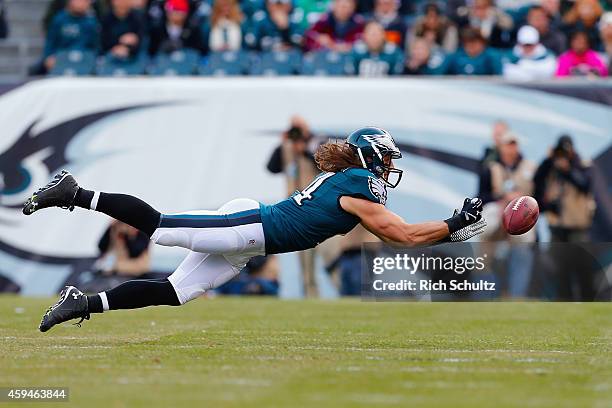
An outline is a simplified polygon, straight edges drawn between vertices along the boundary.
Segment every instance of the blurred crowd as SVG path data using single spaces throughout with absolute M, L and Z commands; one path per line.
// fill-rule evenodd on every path
M 122 74 L 207 74 L 211 75 L 254 74 L 274 75 L 295 74 L 376 76 L 399 75 L 501 75 L 512 80 L 535 80 L 572 76 L 603 77 L 608 76 L 612 57 L 612 2 L 604 0 L 458 0 L 440 2 L 423 0 L 52 0 L 44 22 L 47 35 L 42 61 L 30 70 L 32 74 L 75 72 L 54 70 L 59 60 L 69 65 L 71 59 L 64 56 L 67 51 L 78 51 L 94 55 L 108 64 L 125 64 Z M 77 62 L 89 59 L 79 56 Z M 104 76 L 103 68 L 96 72 Z

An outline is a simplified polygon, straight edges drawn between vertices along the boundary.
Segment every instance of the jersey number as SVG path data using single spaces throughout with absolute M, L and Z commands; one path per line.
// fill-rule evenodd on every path
M 292 197 L 295 201 L 297 205 L 301 206 L 304 200 L 309 200 L 313 198 L 313 194 L 322 184 L 325 180 L 333 176 L 336 173 L 328 172 L 330 173 L 325 173 L 316 178 L 303 190 L 297 194 Z

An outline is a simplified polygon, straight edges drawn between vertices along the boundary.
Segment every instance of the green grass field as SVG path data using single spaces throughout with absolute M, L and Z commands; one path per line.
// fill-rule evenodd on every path
M 612 407 L 612 304 L 492 303 L 370 303 L 355 301 L 280 301 L 272 299 L 200 299 L 180 308 L 164 307 L 95 315 L 80 328 L 64 324 L 43 335 L 36 330 L 42 312 L 53 300 L 0 296 L 0 386 L 69 386 L 71 403 L 52 405 L 85 407 L 266 406 L 289 407 L 395 406 L 468 407 L 491 406 Z M 21 408 L 27 403 L 12 404 Z

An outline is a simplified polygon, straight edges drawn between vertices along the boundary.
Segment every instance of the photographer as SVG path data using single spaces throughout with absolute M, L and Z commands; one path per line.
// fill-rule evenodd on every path
M 588 231 L 591 227 L 595 204 L 591 191 L 591 178 L 588 164 L 582 161 L 574 148 L 573 142 L 570 136 L 564 135 L 559 138 L 557 145 L 551 151 L 550 156 L 541 163 L 534 177 L 535 190 L 534 195 L 540 206 L 541 211 L 546 215 L 550 229 L 552 242 L 563 243 L 583 243 L 589 241 Z M 554 245 L 552 249 L 552 257 L 558 265 L 559 293 L 561 300 L 593 300 L 593 288 L 592 275 L 580 257 L 581 251 L 574 245 Z M 578 285 L 579 295 L 573 296 L 573 285 L 575 281 Z
M 557 144 L 552 150 L 548 158 L 541 163 L 534 176 L 535 190 L 534 195 L 540 206 L 541 211 L 545 213 L 549 223 L 553 242 L 583 242 L 588 241 L 588 230 L 591 226 L 594 209 L 594 203 L 591 193 L 591 179 L 588 165 L 582 161 L 574 149 L 573 142 L 569 136 L 563 135 L 559 139 Z
M 318 143 L 310 132 L 308 124 L 302 117 L 296 115 L 291 118 L 290 126 L 281 136 L 281 143 L 273 152 L 267 164 L 267 168 L 271 173 L 276 174 L 283 172 L 287 175 L 288 187 L 287 191 L 289 195 L 296 190 L 302 190 L 318 172 L 314 160 L 314 152 L 318 146 Z
M 314 161 L 314 152 L 318 146 L 318 140 L 313 136 L 305 119 L 295 114 L 291 119 L 289 128 L 281 136 L 281 143 L 273 152 L 266 167 L 273 174 L 285 173 L 287 181 L 287 189 L 286 194 L 290 195 L 297 190 L 302 191 L 319 172 Z M 317 290 L 315 282 L 314 261 L 314 250 L 310 249 L 299 253 L 304 285 L 304 292 L 307 297 L 317 296 Z
M 144 233 L 124 223 L 115 220 L 107 229 L 101 238 L 98 244 L 100 255 L 96 265 L 103 274 L 108 276 L 113 275 L 129 276 L 132 277 L 142 275 L 150 271 L 149 239 Z

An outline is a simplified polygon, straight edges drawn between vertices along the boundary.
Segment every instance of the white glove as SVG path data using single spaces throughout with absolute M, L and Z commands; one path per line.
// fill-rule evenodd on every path
M 485 219 L 481 218 L 480 220 L 463 228 L 456 231 L 450 235 L 450 242 L 460 242 L 465 241 L 477 235 L 481 234 L 485 230 L 487 225 Z

